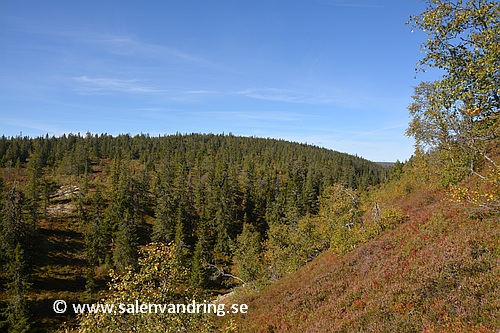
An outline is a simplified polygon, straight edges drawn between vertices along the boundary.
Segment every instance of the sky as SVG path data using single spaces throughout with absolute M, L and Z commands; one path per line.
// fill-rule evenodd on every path
M 427 79 L 414 71 L 421 57 L 420 46 L 427 36 L 412 31 L 406 21 L 426 8 L 421 0 L 91 0 L 82 1 L 54 0 L 1 0 L 0 5 L 0 134 L 7 136 L 59 136 L 65 133 L 149 134 L 154 136 L 181 133 L 231 133 L 235 135 L 274 138 L 310 144 L 363 157 L 373 161 L 406 161 L 414 152 L 413 139 L 404 136 L 409 120 L 408 110 L 414 86 Z

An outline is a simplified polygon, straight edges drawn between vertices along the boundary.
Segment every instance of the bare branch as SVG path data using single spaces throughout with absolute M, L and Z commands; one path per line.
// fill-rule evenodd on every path
M 214 264 L 209 263 L 205 261 L 205 264 L 210 268 L 214 270 L 214 274 L 211 276 L 214 278 L 225 277 L 229 277 L 239 281 L 240 282 L 245 286 L 247 283 L 247 282 L 240 278 L 232 274 L 228 273 L 225 272 L 224 269 Z

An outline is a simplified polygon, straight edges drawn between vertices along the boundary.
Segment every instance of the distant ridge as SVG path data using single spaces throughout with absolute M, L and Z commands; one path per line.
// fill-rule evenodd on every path
M 375 162 L 376 164 L 386 168 L 390 168 L 394 166 L 395 162 Z

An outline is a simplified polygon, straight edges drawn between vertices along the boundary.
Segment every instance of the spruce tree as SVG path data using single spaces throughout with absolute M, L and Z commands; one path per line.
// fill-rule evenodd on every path
M 191 262 L 191 265 L 189 281 L 191 286 L 196 289 L 199 290 L 203 289 L 206 285 L 206 272 L 204 260 L 203 247 L 202 242 L 198 241 L 196 244 Z
M 113 258 L 115 267 L 120 271 L 125 271 L 126 267 L 133 266 L 136 264 L 138 247 L 136 229 L 133 220 L 126 215 L 122 220 L 118 227 L 118 230 L 115 237 L 115 245 L 113 253 Z
M 43 160 L 42 155 L 39 149 L 35 149 L 31 154 L 27 166 L 27 175 L 28 177 L 25 188 L 26 202 L 29 213 L 28 218 L 33 227 L 37 227 L 36 226 L 38 219 L 38 212 L 40 204 L 40 195 L 42 192 L 42 184 L 43 164 Z
M 156 200 L 154 207 L 154 214 L 155 218 L 153 223 L 152 232 L 152 237 L 153 241 L 167 244 L 174 240 L 175 228 L 175 219 L 174 202 L 172 184 L 172 174 L 168 165 L 164 162 L 161 167 L 159 172 L 157 174 L 154 184 L 154 193 Z
M 32 243 L 34 236 L 34 228 L 32 223 L 30 223 L 24 211 L 27 204 L 23 193 L 19 191 L 15 183 L 12 188 L 8 190 L 4 196 L 1 214 L 0 225 L 0 248 L 3 257 L 8 259 L 10 253 L 13 253 L 17 245 L 21 244 L 23 248 L 27 248 Z
M 84 221 L 85 225 L 85 232 L 84 230 L 86 257 L 88 266 L 86 286 L 86 289 L 92 299 L 92 292 L 96 289 L 94 273 L 96 267 L 105 260 L 107 250 L 104 226 L 103 224 L 104 218 L 103 214 L 104 204 L 100 190 L 98 187 L 91 201 L 91 210 L 89 214 L 85 214 L 89 217 Z
M 6 265 L 6 269 L 8 280 L 6 284 L 7 290 L 6 294 L 8 295 L 9 299 L 8 304 L 2 315 L 7 319 L 2 324 L 2 326 L 7 326 L 7 332 L 18 333 L 29 332 L 30 328 L 28 306 L 24 295 L 29 288 L 27 268 L 24 251 L 22 248 L 20 243 L 17 243 L 13 252 L 9 253 L 8 261 Z

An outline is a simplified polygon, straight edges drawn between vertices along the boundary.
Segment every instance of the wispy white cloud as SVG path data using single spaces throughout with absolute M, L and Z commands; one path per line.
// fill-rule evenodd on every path
M 262 122 L 271 121 L 290 122 L 299 121 L 305 117 L 312 117 L 302 114 L 293 112 L 273 111 L 214 111 L 210 112 L 199 112 L 196 114 L 200 115 L 220 118 L 224 118 L 225 120 L 248 121 L 257 121 Z
M 40 121 L 36 121 L 25 118 L 17 118 L 7 117 L 5 118 L 1 118 L 0 121 L 8 127 L 12 126 L 15 127 L 28 130 L 32 130 L 37 131 L 39 135 L 43 134 L 56 135 L 60 135 L 65 132 L 57 126 L 49 122 Z
M 383 127 L 376 128 L 366 127 L 363 129 L 359 129 L 343 130 L 335 129 L 333 135 L 340 137 L 360 138 L 372 140 L 382 140 L 385 138 L 393 137 L 395 133 L 399 135 L 401 133 L 407 128 L 407 124 L 399 124 L 397 125 L 390 125 Z M 315 127 L 314 130 L 316 132 L 332 132 L 332 128 Z
M 113 78 L 99 77 L 92 78 L 87 76 L 79 76 L 72 79 L 78 84 L 76 90 L 83 94 L 104 94 L 117 93 L 150 94 L 158 94 L 167 92 L 167 90 L 161 89 L 143 84 L 140 80 L 132 79 L 126 80 Z
M 200 89 L 202 90 L 189 90 L 184 92 L 187 94 L 203 95 L 216 94 L 220 94 L 222 93 L 217 91 L 211 90 L 206 90 Z
M 55 40 L 61 43 L 71 43 L 73 50 L 81 46 L 91 47 L 94 50 L 98 49 L 105 52 L 116 55 L 144 57 L 184 61 L 200 65 L 213 65 L 210 61 L 200 56 L 182 50 L 173 45 L 165 45 L 157 43 L 146 42 L 142 39 L 130 34 L 113 33 L 74 27 L 68 27 L 68 29 L 62 29 L 38 22 L 22 17 L 7 16 L 3 15 L 1 19 L 9 21 L 11 29 L 24 33 L 38 35 Z M 55 46 L 37 45 L 49 50 Z
M 334 102 L 332 96 L 329 96 L 322 93 L 313 93 L 306 91 L 302 91 L 289 89 L 275 88 L 250 88 L 235 92 L 235 94 L 244 96 L 255 99 L 271 101 L 294 103 L 313 104 L 330 104 Z
M 92 33 L 85 36 L 86 41 L 90 43 L 96 44 L 106 51 L 118 55 L 127 55 L 163 59 L 173 59 L 199 65 L 212 65 L 210 62 L 202 57 L 183 51 L 175 47 L 164 45 L 146 42 L 132 36 L 120 35 L 109 35 Z
M 353 89 L 330 87 L 315 88 L 309 87 L 304 89 L 270 88 L 250 88 L 234 92 L 234 94 L 260 100 L 282 102 L 299 104 L 320 105 L 331 105 L 351 109 L 356 109 L 366 107 L 378 107 L 381 105 L 388 105 L 393 102 L 381 96 L 373 96 L 354 88 Z
M 383 7 L 379 4 L 373 2 L 375 1 L 371 0 L 315 0 L 320 3 L 324 4 L 336 6 L 341 7 L 346 7 L 365 8 L 381 8 Z
M 30 48 L 43 51 L 63 54 L 67 58 L 72 55 L 78 58 L 82 54 L 89 55 L 79 50 L 86 50 L 91 49 L 94 53 L 101 53 L 114 56 L 131 57 L 146 59 L 157 59 L 165 63 L 185 63 L 196 66 L 214 68 L 218 68 L 218 65 L 198 54 L 186 51 L 178 47 L 173 43 L 167 44 L 148 42 L 142 38 L 129 34 L 105 32 L 91 29 L 75 27 L 68 27 L 68 29 L 62 29 L 38 22 L 21 17 L 8 17 L 12 30 L 27 34 L 36 35 L 56 42 L 49 45 L 39 44 L 29 45 Z M 99 54 L 99 58 L 103 55 Z

